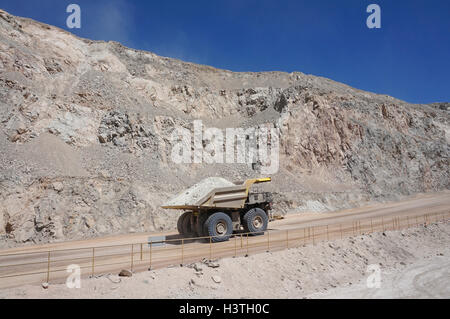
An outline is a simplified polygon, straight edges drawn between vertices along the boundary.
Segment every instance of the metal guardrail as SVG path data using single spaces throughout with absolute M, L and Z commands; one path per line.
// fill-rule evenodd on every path
M 391 230 L 398 230 L 439 221 L 445 221 L 449 218 L 450 212 L 403 216 L 364 218 L 356 221 L 317 226 L 302 227 L 285 230 L 266 230 L 266 236 L 253 236 L 261 233 L 242 233 L 234 234 L 228 242 L 213 243 L 212 237 L 178 238 L 140 243 L 65 249 L 59 249 L 37 252 L 4 254 L 0 256 L 0 287 L 17 285 L 15 279 L 29 277 L 26 283 L 35 283 L 55 281 L 59 282 L 66 278 L 68 265 L 77 264 L 85 275 L 94 276 L 98 274 L 110 273 L 119 269 L 127 268 L 133 271 L 160 268 L 178 264 L 183 265 L 200 261 L 205 258 L 210 260 L 221 257 L 236 257 L 260 252 L 280 250 L 331 239 L 341 239 L 345 237 Z M 22 260 L 27 258 L 31 261 L 27 263 L 13 263 L 18 259 Z M 210 245 L 208 250 L 201 249 L 205 245 Z

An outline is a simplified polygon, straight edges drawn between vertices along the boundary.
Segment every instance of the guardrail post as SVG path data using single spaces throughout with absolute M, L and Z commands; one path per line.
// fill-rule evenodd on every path
M 93 247 L 92 252 L 92 277 L 94 277 L 95 269 L 95 247 Z
M 131 244 L 131 271 L 133 271 L 134 261 L 134 246 L 135 245 Z
M 243 241 L 242 234 L 240 234 L 240 237 L 241 249 L 243 248 Z
M 327 241 L 329 241 L 329 228 L 327 224 L 326 228 L 327 236 Z
M 384 219 L 382 216 L 382 226 L 383 232 L 385 232 Z
M 141 242 L 140 247 L 140 259 L 142 262 L 143 258 L 143 245 Z
M 47 281 L 45 282 L 49 283 L 50 275 L 50 251 L 48 251 L 48 255 L 47 270 Z
M 371 225 L 371 233 L 373 233 L 374 232 L 373 227 L 373 220 L 371 217 L 370 221 Z
M 287 229 L 286 232 L 286 248 L 289 248 L 289 234 Z
M 249 235 L 248 232 L 246 236 L 247 248 L 247 256 L 249 252 L 249 244 L 248 235 Z
M 182 239 L 181 256 L 181 265 L 183 265 L 184 261 L 184 238 Z
M 150 261 L 149 270 L 151 270 L 152 264 L 152 249 L 153 243 L 151 239 L 150 241 L 150 246 L 149 257 Z
M 212 260 L 212 238 L 210 235 L 209 240 L 209 245 L 210 247 L 209 246 L 210 250 L 210 260 Z
M 312 235 L 313 245 L 315 245 L 315 238 L 314 229 L 314 225 L 312 228 Z

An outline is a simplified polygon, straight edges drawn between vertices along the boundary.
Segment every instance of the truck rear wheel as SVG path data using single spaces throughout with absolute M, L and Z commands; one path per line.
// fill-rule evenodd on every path
M 195 226 L 196 233 L 197 237 L 203 237 L 208 236 L 205 228 L 205 224 L 206 220 L 208 217 L 206 213 L 200 213 L 197 218 L 197 220 Z
M 221 212 L 217 212 L 209 216 L 206 221 L 205 224 L 206 235 L 211 237 L 212 242 L 221 242 L 228 241 L 233 231 L 233 227 L 231 218 L 226 214 Z
M 243 225 L 246 232 L 251 233 L 252 236 L 261 235 L 267 230 L 268 221 L 268 217 L 265 211 L 259 208 L 252 208 L 244 215 L 243 220 Z
M 191 236 L 193 235 L 193 231 L 191 225 L 192 212 L 186 212 L 182 214 L 178 220 L 177 224 L 177 228 L 179 233 L 184 236 Z

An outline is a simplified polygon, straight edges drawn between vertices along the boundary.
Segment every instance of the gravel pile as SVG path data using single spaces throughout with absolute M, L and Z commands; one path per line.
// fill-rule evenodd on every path
M 215 188 L 235 186 L 233 183 L 223 178 L 217 177 L 210 177 L 203 180 L 189 188 L 172 199 L 162 206 L 169 206 L 192 205 L 196 205 L 197 201 L 208 194 L 208 193 Z

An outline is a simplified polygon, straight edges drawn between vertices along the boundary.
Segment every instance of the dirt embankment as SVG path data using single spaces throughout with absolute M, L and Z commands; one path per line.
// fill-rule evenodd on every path
M 343 297 L 394 298 L 398 297 L 441 298 L 450 298 L 448 267 L 450 260 L 450 224 L 441 222 L 433 224 L 397 231 L 390 231 L 319 243 L 272 253 L 265 253 L 244 257 L 223 259 L 211 264 L 198 263 L 189 267 L 175 267 L 135 274 L 130 278 L 120 278 L 114 274 L 83 280 L 81 289 L 69 289 L 64 285 L 51 285 L 49 289 L 45 290 L 39 286 L 26 286 L 18 288 L 0 290 L 0 298 L 302 298 Z M 381 288 L 368 288 L 366 283 L 368 278 L 374 272 L 368 270 L 369 265 L 380 267 Z

